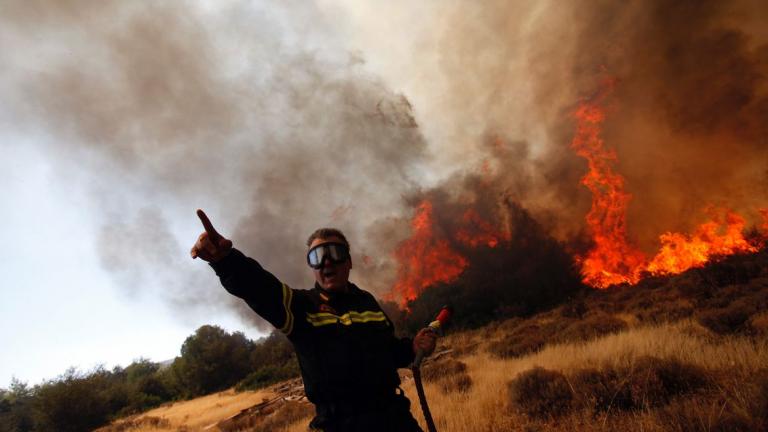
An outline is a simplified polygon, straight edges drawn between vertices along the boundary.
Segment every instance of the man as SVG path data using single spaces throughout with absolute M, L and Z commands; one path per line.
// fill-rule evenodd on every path
M 202 210 L 197 210 L 198 215 L 205 229 L 191 250 L 191 256 L 209 262 L 228 292 L 243 299 L 257 313 L 286 335 L 295 347 L 308 399 L 316 406 L 316 415 L 310 424 L 311 429 L 329 432 L 354 431 L 408 432 L 421 430 L 410 412 L 410 403 L 399 387 L 400 381 L 397 368 L 409 366 L 417 349 L 431 354 L 435 347 L 436 337 L 432 332 L 423 330 L 412 340 L 395 338 L 392 324 L 371 294 L 359 288 L 348 280 L 352 265 L 348 241 L 339 230 L 327 228 L 316 230 L 308 239 L 307 264 L 311 267 L 315 278 L 314 289 L 295 291 L 232 246 L 232 241 L 220 235 Z

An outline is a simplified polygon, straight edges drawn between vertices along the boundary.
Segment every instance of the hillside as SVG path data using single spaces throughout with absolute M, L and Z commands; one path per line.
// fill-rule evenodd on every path
M 427 396 L 439 431 L 484 431 L 495 430 L 556 431 L 576 430 L 711 431 L 766 431 L 768 423 L 768 251 L 756 254 L 731 257 L 702 269 L 695 269 L 674 277 L 646 279 L 636 286 L 616 286 L 607 290 L 584 292 L 568 303 L 527 318 L 514 318 L 469 330 L 455 332 L 441 339 L 437 352 L 445 354 L 425 364 L 423 371 Z M 305 431 L 312 410 L 304 401 L 290 401 L 242 418 L 238 424 L 215 423 L 260 399 L 248 391 L 238 395 L 210 396 L 158 409 L 116 423 L 103 431 L 212 430 L 260 430 Z M 403 371 L 405 389 L 417 418 L 423 423 L 410 373 Z M 189 413 L 185 421 L 171 416 L 173 407 Z M 219 400 L 214 406 L 201 404 L 201 400 Z

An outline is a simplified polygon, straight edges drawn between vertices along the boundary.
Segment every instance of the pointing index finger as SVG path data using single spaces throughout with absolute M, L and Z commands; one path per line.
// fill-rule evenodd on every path
M 215 229 L 207 216 L 202 209 L 198 209 L 197 214 L 203 225 L 205 230 L 211 238 L 219 238 L 221 237 Z

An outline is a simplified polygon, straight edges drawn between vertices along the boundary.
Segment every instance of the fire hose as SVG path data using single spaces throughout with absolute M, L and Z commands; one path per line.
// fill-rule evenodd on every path
M 427 426 L 429 432 L 436 432 L 436 428 L 428 406 L 421 378 L 420 370 L 420 366 L 425 356 L 425 352 L 419 349 L 416 354 L 413 363 L 411 367 L 420 404 Z M 453 312 L 449 306 L 444 306 L 439 313 L 434 321 L 433 321 L 425 328 L 439 335 L 447 324 Z

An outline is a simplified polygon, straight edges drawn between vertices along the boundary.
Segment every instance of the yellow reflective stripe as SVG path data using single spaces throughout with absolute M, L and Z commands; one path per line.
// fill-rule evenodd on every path
M 351 311 L 341 315 L 335 315 L 327 312 L 307 313 L 307 321 L 315 327 L 320 326 L 338 323 L 345 325 L 350 325 L 354 323 L 377 322 L 386 321 L 386 317 L 383 312 L 366 311 L 364 312 Z
M 284 326 L 279 330 L 287 335 L 291 333 L 293 326 L 293 314 L 291 313 L 292 291 L 285 283 L 282 284 L 283 294 L 283 305 L 285 310 L 286 318 Z

